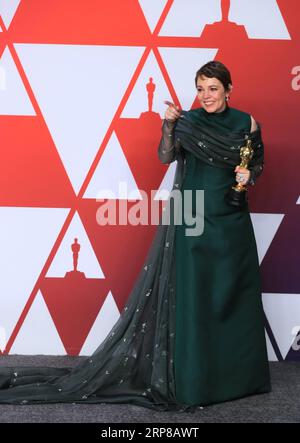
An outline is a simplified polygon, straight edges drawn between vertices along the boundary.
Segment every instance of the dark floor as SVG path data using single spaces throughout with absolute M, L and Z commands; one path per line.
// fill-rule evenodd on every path
M 20 405 L 0 405 L 0 423 L 130 423 L 242 423 L 300 423 L 300 362 L 271 362 L 270 366 L 272 382 L 272 392 L 267 394 L 253 396 L 242 399 L 206 407 L 193 413 L 156 412 L 145 408 L 129 405 L 107 405 L 103 404 L 93 405 L 71 404 Z M 0 356 L 0 366 L 20 366 L 24 365 L 47 366 L 73 366 L 80 358 L 71 357 L 35 356 L 12 356 Z

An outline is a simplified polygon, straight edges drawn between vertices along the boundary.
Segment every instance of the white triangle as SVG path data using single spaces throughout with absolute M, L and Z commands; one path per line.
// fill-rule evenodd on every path
M 110 291 L 109 292 L 97 317 L 83 346 L 81 350 L 80 355 L 91 355 L 100 345 L 106 337 L 115 324 L 119 318 L 120 314 L 114 299 Z
M 0 239 L 0 268 L 1 272 L 0 287 L 0 324 L 5 330 L 7 339 L 9 339 L 13 329 L 16 324 L 49 254 L 67 216 L 68 210 L 61 208 L 44 208 L 0 207 L 0 218 L 1 222 Z
M 214 59 L 218 50 L 214 48 L 207 49 L 205 48 L 175 48 L 158 48 L 161 54 L 165 65 L 173 85 L 181 104 L 182 108 L 189 110 L 194 102 L 196 95 L 196 91 L 194 79 L 197 71 L 201 66 L 209 61 Z
M 300 294 L 290 294 L 268 293 L 264 293 L 262 298 L 264 310 L 277 343 L 283 358 L 285 358 L 295 338 L 295 329 L 300 327 Z
M 110 199 L 128 199 L 129 197 L 138 199 L 142 199 L 142 198 L 123 151 L 115 132 L 113 132 L 89 185 L 84 196 L 85 198 Z
M 151 32 L 153 32 L 158 21 L 167 2 L 167 0 L 139 0 L 139 3 L 143 11 L 143 13 L 145 17 Z
M 172 6 L 160 31 L 159 35 L 166 36 L 187 36 L 196 37 L 200 36 L 206 24 L 212 23 L 221 19 L 220 0 L 192 0 L 186 1 L 178 0 L 174 0 Z M 178 65 L 184 65 L 184 59 L 182 62 L 178 61 Z
M 172 190 L 177 162 L 175 161 L 170 164 L 170 165 L 167 170 L 158 190 L 155 195 L 154 200 L 168 200 L 171 189 Z
M 33 355 L 37 354 L 48 355 L 66 355 L 66 351 L 60 338 L 42 295 L 39 290 L 34 301 L 14 342 L 10 352 L 12 354 L 22 354 Z
M 250 0 L 252 1 L 244 0 L 231 0 L 231 5 L 229 15 L 229 20 L 245 26 L 249 38 L 258 39 L 275 39 L 290 40 L 291 38 L 276 0 Z
M 0 14 L 2 18 L 7 29 L 8 29 L 17 9 L 19 5 L 21 0 L 1 0 L 0 3 Z
M 297 201 L 296 204 L 300 204 L 300 196 L 299 196 Z
M 16 49 L 47 124 L 75 191 L 79 190 L 90 166 L 123 96 L 142 54 L 144 48 L 133 46 L 117 46 L 34 44 L 15 44 Z
M 142 112 L 147 112 L 149 108 L 148 105 L 148 95 L 146 86 L 149 82 L 150 77 L 152 77 L 155 88 L 153 99 L 153 104 L 152 111 L 160 114 L 163 119 L 166 108 L 166 106 L 163 101 L 167 99 L 170 100 L 170 93 L 153 52 L 151 51 L 142 70 L 138 79 L 122 113 L 121 117 L 126 118 L 139 118 Z
M 78 263 L 77 270 L 84 273 L 87 278 L 104 278 L 104 275 L 83 225 L 77 213 L 76 212 L 73 218 L 55 256 L 47 273 L 47 277 L 64 277 L 66 273 L 73 270 L 73 253 L 70 246 L 74 243 L 74 239 L 77 238 L 80 246 L 78 257 Z
M 250 213 L 255 235 L 257 246 L 259 259 L 259 263 L 261 263 L 270 246 L 277 231 L 284 217 L 284 214 L 279 214 L 257 213 Z
M 5 349 L 7 342 L 8 339 L 5 328 L 2 326 L 0 326 L 0 351 L 3 351 Z
M 37 115 L 36 114 L 30 101 L 25 88 L 8 47 L 6 47 L 2 55 L 0 62 L 0 114 L 3 115 Z
M 265 331 L 266 345 L 267 347 L 268 361 L 278 361 L 278 359 L 274 351 L 273 347 L 269 338 L 268 334 Z

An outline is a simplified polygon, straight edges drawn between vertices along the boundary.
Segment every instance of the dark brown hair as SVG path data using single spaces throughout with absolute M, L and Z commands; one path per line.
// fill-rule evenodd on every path
M 196 88 L 197 86 L 197 81 L 198 77 L 203 76 L 210 78 L 216 77 L 223 85 L 226 91 L 230 90 L 229 89 L 229 85 L 231 84 L 232 85 L 231 75 L 229 71 L 224 64 L 218 61 L 214 60 L 209 62 L 204 65 L 196 72 L 195 82 Z

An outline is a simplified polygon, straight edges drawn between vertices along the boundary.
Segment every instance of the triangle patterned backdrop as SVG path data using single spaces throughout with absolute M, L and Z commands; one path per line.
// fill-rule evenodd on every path
M 297 129 L 300 99 L 300 6 L 298 0 L 187 0 L 30 0 L 0 0 L 0 131 L 1 135 L 0 196 L 0 353 L 23 354 L 87 355 L 94 351 L 117 320 L 142 265 L 155 231 L 155 225 L 99 225 L 99 216 L 105 204 L 127 205 L 128 211 L 134 210 L 134 205 L 148 198 L 149 204 L 166 198 L 164 193 L 150 191 L 170 189 L 175 167 L 159 164 L 157 153 L 166 99 L 176 102 L 185 110 L 197 106 L 194 84 L 194 73 L 204 62 L 219 59 L 231 69 L 234 88 L 230 105 L 250 112 L 262 125 L 266 151 L 265 172 L 250 192 L 250 207 L 261 263 L 267 344 L 270 360 L 300 360 L 300 281 L 299 276 L 300 176 L 297 171 L 300 157 Z

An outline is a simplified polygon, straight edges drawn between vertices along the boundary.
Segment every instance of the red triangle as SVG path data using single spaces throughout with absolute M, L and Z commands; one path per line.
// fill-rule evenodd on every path
M 161 131 L 162 121 L 159 114 L 152 112 L 143 112 L 139 119 L 121 119 L 117 122 L 115 130 L 128 162 L 139 189 L 146 191 L 149 198 L 151 190 L 157 190 L 159 187 L 168 167 L 159 161 L 157 152 L 159 143 L 161 136 Z
M 1 150 L 0 183 L 0 205 L 7 206 L 29 206 L 52 207 L 70 207 L 74 197 L 74 193 L 57 151 L 46 126 L 38 117 L 0 116 L 0 123 L 1 143 L 6 148 Z
M 277 0 L 277 5 L 278 3 L 279 8 L 289 32 L 291 39 L 299 42 L 300 36 L 300 31 L 299 22 L 300 18 L 299 1 L 297 0 L 288 0 L 290 1 L 282 0 Z
M 73 271 L 66 274 L 65 278 L 45 278 L 41 287 L 41 291 L 58 332 L 66 350 L 69 355 L 78 355 L 83 345 L 100 310 L 108 293 L 108 286 L 106 281 L 102 279 L 98 279 L 86 278 L 82 272 Z
M 50 0 L 29 0 L 21 2 L 10 28 L 10 33 L 13 40 L 24 43 L 30 42 L 66 44 L 71 43 L 76 44 L 145 45 L 144 39 L 150 36 L 146 21 L 137 1 L 123 1 L 113 0 L 106 2 L 95 0 L 83 1 L 63 0 L 56 1 Z
M 90 241 L 112 292 L 119 310 L 123 309 L 132 288 L 141 269 L 155 232 L 157 226 L 134 226 L 130 225 L 122 226 L 118 225 L 114 226 L 98 226 L 96 219 L 97 210 L 101 204 L 93 200 L 86 199 L 81 204 L 79 212 Z M 127 207 L 131 208 L 135 203 L 129 202 Z

